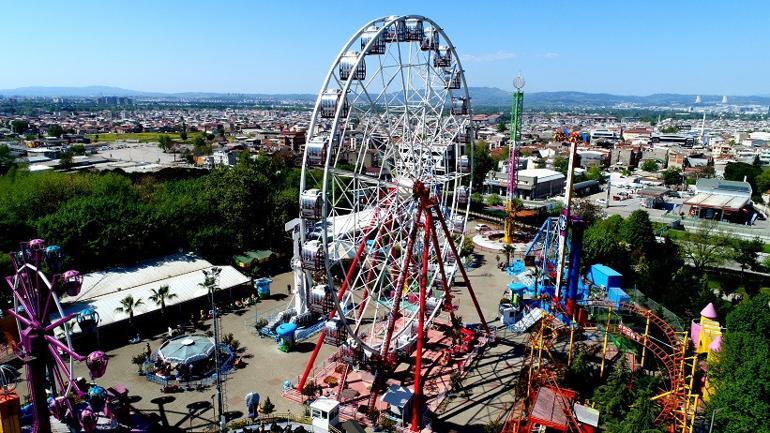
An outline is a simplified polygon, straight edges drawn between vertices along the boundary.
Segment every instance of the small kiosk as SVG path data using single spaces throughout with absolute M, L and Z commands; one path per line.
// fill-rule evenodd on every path
M 313 433 L 328 433 L 330 426 L 335 427 L 340 424 L 339 417 L 339 403 L 337 400 L 325 398 L 319 398 L 310 404 L 311 415 L 312 421 Z

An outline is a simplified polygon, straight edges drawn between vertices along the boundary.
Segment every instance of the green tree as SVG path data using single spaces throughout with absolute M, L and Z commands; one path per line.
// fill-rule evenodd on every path
M 749 432 L 770 433 L 770 425 L 767 421 L 767 415 L 770 411 L 770 333 L 770 294 L 760 294 L 739 304 L 726 318 L 726 328 L 723 335 L 722 349 L 715 364 L 709 365 L 709 379 L 716 389 L 707 406 L 707 414 L 714 414 L 714 431 L 729 433 Z
M 588 199 L 579 199 L 572 202 L 572 213 L 580 218 L 588 224 L 590 224 L 602 218 L 603 212 L 602 207 Z
M 481 210 L 482 207 L 483 209 L 484 202 L 484 198 L 482 194 L 477 192 L 473 193 L 472 193 L 470 198 L 471 204 L 471 208 L 475 210 Z
M 664 133 L 668 134 L 671 133 L 675 133 L 679 131 L 678 127 L 671 125 L 673 126 L 668 126 L 661 129 L 661 132 Z
M 186 141 L 188 139 L 188 135 L 187 126 L 185 122 L 182 122 L 182 128 L 180 134 L 180 138 L 182 141 Z
M 207 141 L 205 137 L 201 134 L 196 136 L 193 142 L 193 153 L 196 155 L 207 155 L 212 153 L 212 147 Z
M 753 165 L 741 162 L 728 162 L 725 167 L 724 173 L 724 177 L 726 180 L 739 181 L 743 181 L 745 179 L 751 186 L 755 196 L 760 195 L 762 191 L 758 191 L 756 180 L 762 173 L 762 169 Z
M 172 140 L 169 135 L 163 134 L 158 137 L 158 146 L 164 153 L 168 151 L 172 146 Z
M 64 131 L 62 127 L 60 125 L 56 124 L 48 127 L 47 134 L 50 137 L 54 137 L 59 138 L 63 135 Z
M 564 383 L 567 387 L 576 391 L 582 395 L 590 395 L 596 384 L 596 372 L 590 363 L 586 352 L 580 351 L 575 357 L 565 373 Z
M 663 180 L 665 185 L 677 185 L 682 183 L 682 176 L 680 168 L 670 168 L 662 172 Z
M 11 128 L 11 129 L 14 133 L 18 134 L 22 134 L 28 130 L 29 130 L 29 124 L 27 121 L 23 120 L 14 120 L 10 122 Z
M 653 231 L 652 225 L 649 219 L 649 214 L 644 210 L 635 210 L 629 217 L 625 219 L 620 232 L 622 240 L 626 243 L 631 251 L 636 253 L 637 256 L 649 256 L 655 241 L 655 235 Z
M 460 251 L 460 256 L 462 257 L 466 257 L 473 253 L 475 248 L 472 238 L 470 236 L 466 236 L 463 240 L 463 242 Z
M 163 318 L 166 319 L 166 301 L 171 299 L 177 298 L 177 294 L 170 292 L 168 285 L 164 285 L 156 289 L 152 289 L 152 295 L 149 296 L 149 299 L 158 306 L 160 307 Z
M 130 327 L 134 328 L 134 313 L 138 307 L 144 304 L 143 300 L 141 298 L 135 299 L 132 295 L 128 295 L 120 300 L 120 306 L 115 308 L 115 313 L 121 313 L 128 314 L 129 318 L 129 323 Z
M 646 160 L 641 164 L 641 169 L 644 171 L 650 172 L 654 172 L 658 171 L 659 167 L 659 165 L 657 161 L 653 160 Z
M 16 159 L 11 152 L 9 146 L 3 143 L 4 144 L 0 144 L 0 176 L 8 172 L 11 168 L 16 166 Z
M 595 180 L 599 181 L 603 183 L 605 179 L 605 177 L 600 166 L 590 166 L 586 171 L 586 180 Z
M 627 413 L 622 420 L 616 423 L 606 431 L 613 433 L 662 433 L 665 431 L 656 426 L 656 418 L 659 413 L 659 408 L 656 407 L 651 400 L 653 393 L 651 389 L 647 388 L 639 391 Z
M 59 165 L 63 168 L 69 168 L 72 166 L 73 162 L 74 152 L 73 154 L 72 150 L 69 149 L 61 153 L 59 160 Z
M 582 261 L 586 266 L 596 263 L 606 264 L 619 272 L 625 274 L 630 267 L 629 257 L 625 248 L 621 240 L 620 230 L 623 225 L 623 218 L 618 215 L 614 215 L 605 220 L 600 220 L 591 225 L 585 230 L 583 238 L 583 257 Z
M 569 162 L 568 158 L 561 156 L 556 156 L 553 161 L 553 169 L 561 173 L 566 176 L 569 166 Z
M 86 150 L 84 145 L 80 144 L 75 144 L 71 146 L 70 145 L 70 149 L 74 155 L 81 155 L 79 156 L 85 155 Z
M 514 247 L 510 244 L 506 244 L 502 247 L 501 252 L 505 253 L 506 259 L 506 267 L 510 266 L 510 260 L 511 256 L 515 251 Z
M 266 415 L 268 415 L 274 412 L 275 408 L 275 406 L 271 401 L 269 397 L 266 397 L 262 404 L 261 412 Z
M 679 243 L 681 252 L 683 256 L 695 270 L 697 274 L 702 274 L 709 267 L 715 267 L 721 265 L 730 255 L 730 238 L 720 231 L 716 222 L 712 221 L 704 220 L 699 225 L 697 229 Z
M 753 269 L 757 268 L 758 264 L 757 260 L 759 252 L 762 252 L 764 244 L 759 238 L 755 238 L 751 240 L 736 239 L 733 243 L 733 259 L 740 265 L 742 273 L 747 269 Z
M 499 133 L 503 133 L 506 132 L 507 128 L 506 124 L 504 122 L 500 122 L 497 126 L 497 130 Z
M 483 187 L 483 183 L 488 172 L 494 168 L 494 161 L 489 153 L 489 148 L 486 142 L 480 141 L 475 144 L 473 152 L 473 171 L 472 175 L 473 179 L 473 189 L 476 191 L 481 191 Z
M 486 196 L 485 200 L 485 204 L 488 206 L 497 206 L 502 205 L 503 202 L 501 197 L 497 194 L 490 194 Z
M 759 175 L 755 177 L 756 187 L 757 191 L 754 193 L 761 194 L 770 191 L 770 168 L 763 170 Z
M 595 389 L 592 400 L 594 401 L 603 418 L 605 423 L 616 421 L 623 419 L 633 399 L 633 395 L 628 386 L 630 379 L 630 373 L 625 362 L 625 358 L 621 358 L 621 360 L 611 372 L 606 382 Z

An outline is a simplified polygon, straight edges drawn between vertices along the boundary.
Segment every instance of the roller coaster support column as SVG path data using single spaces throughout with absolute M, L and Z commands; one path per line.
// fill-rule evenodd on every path
M 640 367 L 644 367 L 648 336 L 649 336 L 650 320 L 650 314 L 651 314 L 648 310 L 645 314 L 646 320 L 645 331 L 644 331 L 642 347 Z
M 422 363 L 423 343 L 424 339 L 426 287 L 431 234 L 433 228 L 431 214 L 429 208 L 425 213 L 423 250 L 422 259 L 422 266 L 420 283 L 418 322 L 414 382 L 414 398 L 412 410 L 412 416 L 411 431 L 418 432 L 421 428 L 421 419 L 423 394 L 422 385 Z
M 602 357 L 600 369 L 600 377 L 603 377 L 604 367 L 605 367 L 606 351 L 608 342 L 608 338 L 611 321 L 612 307 L 608 307 L 608 314 L 607 323 L 604 336 L 602 348 Z
M 567 366 L 572 365 L 572 344 L 575 340 L 575 316 L 573 313 L 572 319 L 569 323 L 569 352 L 567 355 Z
M 542 351 L 544 343 L 545 320 L 541 318 L 541 327 L 538 338 L 538 350 L 537 369 L 538 374 L 540 371 L 542 356 Z
M 699 398 L 700 396 L 696 394 L 692 411 L 692 415 L 690 419 L 689 428 L 688 433 L 692 433 L 693 431 L 694 426 L 695 422 L 695 418 L 697 414 L 697 411 L 699 402 Z

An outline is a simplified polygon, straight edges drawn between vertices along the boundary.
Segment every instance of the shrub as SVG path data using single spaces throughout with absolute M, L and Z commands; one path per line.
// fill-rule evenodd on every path
M 132 357 L 131 362 L 135 365 L 137 366 L 139 372 L 141 372 L 143 364 L 144 364 L 147 359 L 147 357 L 146 353 L 142 352 Z
M 269 397 L 265 397 L 267 398 L 263 402 L 261 410 L 263 414 L 268 415 L 274 411 L 275 410 L 275 406 L 271 401 Z

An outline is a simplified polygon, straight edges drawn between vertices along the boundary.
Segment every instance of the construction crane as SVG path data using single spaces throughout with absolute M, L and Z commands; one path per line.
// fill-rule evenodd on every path
M 507 197 L 505 209 L 507 215 L 505 220 L 504 233 L 504 244 L 511 244 L 513 241 L 513 228 L 517 210 L 514 206 L 515 195 L 518 179 L 518 149 L 517 149 L 520 136 L 521 126 L 521 116 L 523 104 L 523 94 L 522 90 L 526 82 L 521 75 L 517 75 L 513 80 L 513 84 L 516 90 L 513 94 L 512 110 L 510 132 L 510 137 L 508 167 L 508 174 Z

